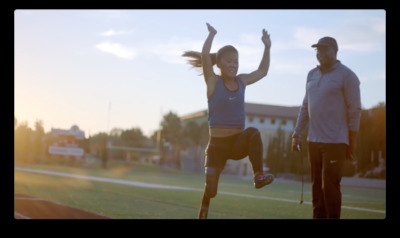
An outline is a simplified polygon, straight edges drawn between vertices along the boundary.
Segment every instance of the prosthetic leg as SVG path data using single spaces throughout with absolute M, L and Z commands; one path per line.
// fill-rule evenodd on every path
M 210 202 L 210 198 L 207 196 L 205 192 L 204 193 L 202 199 L 201 205 L 198 217 L 198 219 L 207 219 L 208 211 Z
M 201 206 L 199 212 L 198 219 L 207 219 L 208 212 L 210 201 L 210 199 L 215 197 L 217 195 L 218 183 L 221 170 L 221 169 L 213 167 L 206 167 L 205 169 L 206 181 L 204 193 L 202 199 Z

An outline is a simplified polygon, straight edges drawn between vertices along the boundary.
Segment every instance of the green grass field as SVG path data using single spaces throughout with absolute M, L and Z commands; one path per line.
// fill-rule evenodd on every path
M 108 169 L 102 169 L 97 165 L 91 168 L 85 168 L 73 166 L 51 165 L 38 164 L 27 166 L 17 165 L 14 174 L 14 192 L 30 195 L 69 206 L 105 215 L 118 219 L 197 219 L 198 212 L 204 187 L 204 175 L 189 173 L 173 169 L 147 164 L 133 163 L 128 168 L 121 163 L 109 163 Z M 287 181 L 278 179 L 268 186 L 258 190 L 253 187 L 251 178 L 240 178 L 221 175 L 219 183 L 218 195 L 211 200 L 208 219 L 312 219 L 311 188 L 309 183 L 304 183 L 304 203 L 300 205 L 301 187 L 301 182 Z M 342 219 L 386 219 L 386 189 L 375 189 L 348 187 L 342 186 Z M 46 171 L 63 172 L 63 176 L 23 171 L 18 169 L 23 168 Z M 138 186 L 134 182 L 175 186 L 180 188 L 166 188 Z M 100 178 L 113 179 L 109 181 L 100 181 Z M 92 176 L 87 178 L 82 176 Z

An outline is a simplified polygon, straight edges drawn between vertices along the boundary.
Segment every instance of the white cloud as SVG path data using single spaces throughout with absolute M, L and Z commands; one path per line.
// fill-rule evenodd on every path
M 301 27 L 297 27 L 294 32 L 294 41 L 293 45 L 297 48 L 308 49 L 310 49 L 311 45 L 315 43 L 322 37 L 327 36 L 331 36 L 335 38 L 337 38 L 337 37 L 334 32 L 330 31 L 330 30 Z
M 152 57 L 154 56 L 160 60 L 168 63 L 181 64 L 186 64 L 186 59 L 182 57 L 183 52 L 189 50 L 197 51 L 201 51 L 202 46 L 204 41 L 195 40 L 195 41 L 184 38 L 173 37 L 166 42 L 159 43 L 153 42 L 146 42 L 140 49 L 145 57 Z
M 378 18 L 373 18 L 359 17 L 357 18 L 351 18 L 343 20 L 343 22 L 335 27 L 330 29 L 320 28 L 297 27 L 294 32 L 294 37 L 295 45 L 301 48 L 307 48 L 318 41 L 321 37 L 328 36 L 334 37 L 337 41 L 339 46 L 339 50 L 343 49 L 351 51 L 364 52 L 375 52 L 381 50 L 385 41 L 386 29 L 386 24 L 384 19 Z
M 255 34 L 241 34 L 240 36 L 240 40 L 245 43 L 252 44 L 256 44 L 260 42 L 261 42 L 261 37 L 258 33 L 257 35 Z
M 128 35 L 132 33 L 128 31 L 116 31 L 112 29 L 111 29 L 105 32 L 100 33 L 100 35 L 105 36 L 123 35 Z
M 105 9 L 107 10 L 97 10 L 81 11 L 85 16 L 94 17 L 94 18 L 104 20 L 108 22 L 114 20 L 129 21 L 132 17 L 132 11 L 130 10 L 123 10 L 119 9 L 113 10 Z
M 364 83 L 369 82 L 377 81 L 386 82 L 386 73 L 385 71 L 382 71 L 371 74 L 360 74 L 359 77 L 360 82 Z
M 130 60 L 135 58 L 137 54 L 138 53 L 134 50 L 121 45 L 122 44 L 116 43 L 104 42 L 96 45 L 95 47 L 101 51 L 108 53 L 110 53 L 116 56 L 121 58 Z

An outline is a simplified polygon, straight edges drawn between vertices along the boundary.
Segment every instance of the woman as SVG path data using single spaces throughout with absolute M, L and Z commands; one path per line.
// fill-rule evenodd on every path
M 270 53 L 271 41 L 268 33 L 263 29 L 261 39 L 265 46 L 262 59 L 258 69 L 248 74 L 241 74 L 237 75 L 239 65 L 238 60 L 238 52 L 233 46 L 229 45 L 223 47 L 215 54 L 210 54 L 212 43 L 217 32 L 210 24 L 206 23 L 209 33 L 205 41 L 201 52 L 187 51 L 182 56 L 193 58 L 188 62 L 195 67 L 201 67 L 207 88 L 208 107 L 209 115 L 209 132 L 210 138 L 206 149 L 205 168 L 206 180 L 204 197 L 211 198 L 216 197 L 219 177 L 228 159 L 239 160 L 248 156 L 252 166 L 254 178 L 254 186 L 258 189 L 270 184 L 274 179 L 271 174 L 264 174 L 262 162 L 263 147 L 261 137 L 258 129 L 251 127 L 245 129 L 245 113 L 244 109 L 245 101 L 245 92 L 246 86 L 255 83 L 267 75 L 270 63 Z M 213 67 L 215 63 L 220 70 L 220 75 L 215 74 Z

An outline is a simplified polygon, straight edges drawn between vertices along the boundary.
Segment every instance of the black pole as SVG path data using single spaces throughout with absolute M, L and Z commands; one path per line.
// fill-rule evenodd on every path
M 303 164 L 303 157 L 301 152 L 301 148 L 299 144 L 298 143 L 297 148 L 298 150 L 300 155 L 301 171 L 302 180 L 302 184 L 301 195 L 300 204 L 303 204 L 303 197 L 304 183 L 304 179 Z

